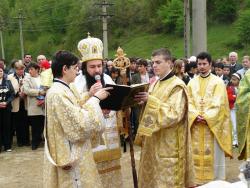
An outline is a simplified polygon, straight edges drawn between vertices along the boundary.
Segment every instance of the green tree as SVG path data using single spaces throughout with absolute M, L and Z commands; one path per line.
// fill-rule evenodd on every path
M 184 26 L 183 27 L 184 22 L 183 13 L 183 1 L 179 0 L 172 0 L 166 4 L 161 6 L 160 7 L 157 13 L 158 13 L 159 18 L 160 18 L 162 23 L 164 24 L 164 28 L 165 28 L 167 32 L 171 33 L 175 33 L 179 35 L 182 35 Z
M 250 9 L 245 9 L 247 10 L 242 11 L 239 16 L 238 20 L 236 21 L 236 25 L 238 33 L 239 41 L 241 43 L 246 47 L 249 45 L 250 41 L 250 23 L 249 25 L 250 21 Z
M 213 3 L 213 10 L 210 10 L 212 15 L 213 16 L 211 16 L 213 20 L 216 20 L 222 23 L 231 23 L 236 20 L 239 7 L 240 3 L 240 1 L 238 0 L 213 0 L 212 5 Z
M 1 17 L 6 19 L 7 16 L 9 11 L 9 4 L 7 0 L 1 0 L 0 13 L 0 15 Z

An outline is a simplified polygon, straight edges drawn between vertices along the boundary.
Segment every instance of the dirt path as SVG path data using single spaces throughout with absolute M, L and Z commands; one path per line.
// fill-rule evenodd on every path
M 23 147 L 21 148 L 16 148 L 10 153 L 4 152 L 0 153 L 0 188 L 42 188 L 42 175 L 43 171 L 42 167 L 43 161 L 43 148 L 39 148 L 38 150 L 34 151 L 31 150 L 30 147 Z M 124 153 L 121 161 L 124 186 L 126 188 L 133 188 L 133 183 L 130 165 L 130 161 L 129 152 Z M 238 181 L 237 177 L 239 172 L 238 167 L 241 162 L 235 159 L 231 160 L 227 159 L 226 163 L 227 167 L 227 180 L 231 182 Z M 135 156 L 137 164 L 136 165 L 138 168 L 138 163 L 140 156 L 140 150 L 137 146 L 135 149 Z

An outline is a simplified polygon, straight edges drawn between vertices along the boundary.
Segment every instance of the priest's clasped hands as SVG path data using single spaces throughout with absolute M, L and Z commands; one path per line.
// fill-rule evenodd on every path
M 207 125 L 207 123 L 205 119 L 203 119 L 205 118 L 200 115 L 198 115 L 195 121 L 199 123 Z

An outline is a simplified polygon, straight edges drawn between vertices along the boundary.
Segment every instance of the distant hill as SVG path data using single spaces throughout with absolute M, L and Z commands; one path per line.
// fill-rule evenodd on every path
M 128 38 L 121 38 L 120 41 L 121 41 L 119 45 L 124 49 L 128 57 L 134 56 L 139 57 L 150 58 L 152 50 L 163 47 L 166 47 L 170 49 L 175 57 L 179 58 L 184 56 L 184 39 L 175 35 L 161 34 L 150 34 L 139 32 Z M 238 49 L 232 46 L 232 45 L 236 39 L 236 32 L 233 25 L 208 25 L 208 50 L 212 55 L 213 59 L 224 57 L 226 57 L 230 51 L 235 51 L 239 53 L 239 57 L 248 53 L 250 56 L 250 52 L 246 49 Z M 115 57 L 114 56 L 116 49 L 109 49 L 109 58 Z M 193 55 L 198 55 L 196 54 L 190 54 Z

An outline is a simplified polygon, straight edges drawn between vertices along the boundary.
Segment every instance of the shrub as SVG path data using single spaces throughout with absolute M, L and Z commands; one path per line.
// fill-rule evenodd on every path
M 167 32 L 171 33 L 175 33 L 179 35 L 182 35 L 184 26 L 183 27 L 184 22 L 183 15 L 183 2 L 180 0 L 173 0 L 171 1 L 165 5 L 160 6 L 157 13 L 160 18 L 162 23 L 164 24 L 164 28 L 165 28 Z
M 250 42 L 250 23 L 249 25 L 250 21 L 250 10 L 248 9 L 243 11 L 242 11 L 239 16 L 238 20 L 236 21 L 236 25 L 239 41 L 245 46 L 247 46 Z
M 239 8 L 240 1 L 238 0 L 214 0 L 213 4 L 214 8 L 211 13 L 213 18 L 218 21 L 222 23 L 228 22 L 226 23 L 232 23 L 235 19 L 236 21 L 237 16 L 237 12 Z

